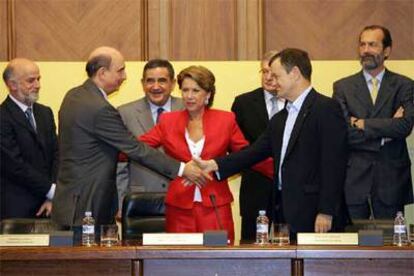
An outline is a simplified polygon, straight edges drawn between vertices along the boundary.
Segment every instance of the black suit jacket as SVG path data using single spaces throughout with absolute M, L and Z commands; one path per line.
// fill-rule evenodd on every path
M 306 231 L 314 231 L 315 218 L 318 213 L 333 215 L 334 230 L 343 226 L 343 184 L 345 175 L 347 154 L 347 145 L 346 126 L 339 103 L 312 90 L 306 98 L 297 117 L 288 145 L 282 168 L 282 192 L 284 216 L 286 220 L 291 226 L 293 232 Z M 249 167 L 253 164 L 270 156 L 275 159 L 275 182 L 278 182 L 279 163 L 285 122 L 287 117 L 287 110 L 285 109 L 274 116 L 270 122 L 269 126 L 260 138 L 251 146 L 239 152 L 217 160 L 221 177 L 228 177 L 243 168 Z
M 258 138 L 266 129 L 269 122 L 268 114 L 267 112 L 263 88 L 258 88 L 254 90 L 240 95 L 235 98 L 231 110 L 235 113 L 237 122 L 245 137 L 252 145 Z M 239 196 L 240 208 L 240 213 L 242 217 L 256 218 L 258 214 L 258 210 L 268 210 L 271 203 L 273 181 L 256 171 L 249 169 L 242 170 L 242 176 Z
M 363 131 L 348 125 L 349 147 L 350 152 L 345 187 L 346 200 L 348 204 L 363 204 L 372 191 L 375 191 L 380 200 L 389 205 L 402 205 L 413 201 L 411 178 L 411 164 L 405 138 L 411 133 L 414 122 L 414 106 L 413 102 L 414 82 L 406 77 L 386 70 L 382 80 L 375 105 L 373 105 L 368 88 L 362 71 L 358 73 L 335 82 L 333 98 L 340 102 L 345 117 L 348 122 L 351 116 L 364 119 L 366 127 Z M 404 109 L 404 115 L 401 119 L 392 117 L 401 105 Z M 384 145 L 380 145 L 383 138 L 391 138 Z
M 33 113 L 36 121 L 37 129 L 36 133 L 29 123 L 23 111 L 8 96 L 0 107 L 1 181 L 1 219 L 7 218 L 18 217 L 22 218 L 34 217 L 38 209 L 46 199 L 46 195 L 51 187 L 51 184 L 56 182 L 58 148 L 57 144 L 56 131 L 52 110 L 48 107 L 35 103 L 33 106 Z

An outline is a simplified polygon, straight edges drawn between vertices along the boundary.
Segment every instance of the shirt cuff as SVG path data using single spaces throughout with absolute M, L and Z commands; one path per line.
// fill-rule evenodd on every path
M 52 200 L 54 196 L 55 193 L 56 185 L 55 183 L 52 183 L 51 187 L 47 194 L 46 195 L 47 199 Z
M 180 162 L 180 168 L 179 166 L 178 176 L 181 177 L 182 177 L 184 172 L 185 164 L 184 162 Z
M 221 181 L 222 180 L 220 175 L 219 171 L 215 171 L 214 173 L 215 173 L 217 180 Z

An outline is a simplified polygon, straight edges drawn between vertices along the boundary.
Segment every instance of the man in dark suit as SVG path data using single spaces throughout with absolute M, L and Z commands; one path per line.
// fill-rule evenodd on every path
M 60 165 L 52 218 L 57 224 L 65 226 L 80 225 L 85 211 L 91 211 L 98 225 L 112 223 L 117 209 L 116 168 L 118 152 L 122 151 L 128 155 L 129 159 L 134 160 L 170 178 L 182 175 L 192 182 L 201 185 L 205 179 L 201 170 L 191 163 L 184 164 L 172 159 L 136 140 L 125 127 L 118 112 L 107 100 L 107 96 L 117 90 L 126 78 L 124 59 L 120 52 L 113 48 L 107 47 L 99 47 L 93 51 L 88 60 L 86 67 L 89 79 L 80 86 L 72 89 L 67 93 L 62 103 L 59 113 L 59 127 Z
M 270 156 L 274 158 L 275 168 L 275 183 L 278 192 L 276 204 L 276 214 L 274 218 L 277 222 L 285 222 L 289 224 L 292 234 L 299 232 L 323 232 L 339 230 L 343 227 L 343 214 L 342 210 L 343 184 L 346 168 L 347 152 L 346 127 L 341 108 L 337 102 L 318 93 L 311 87 L 311 65 L 307 52 L 297 49 L 285 49 L 270 59 L 270 66 L 276 80 L 278 96 L 284 98 L 288 101 L 285 109 L 275 115 L 270 122 L 268 127 L 255 143 L 243 150 L 218 159 L 206 161 L 197 160 L 198 165 L 207 171 L 217 171 L 220 178 L 225 178 Z
M 404 204 L 413 202 L 413 195 L 411 177 L 411 164 L 407 148 L 406 138 L 412 131 L 414 119 L 414 108 L 413 104 L 414 82 L 408 78 L 385 69 L 384 62 L 391 54 L 392 40 L 389 30 L 381 26 L 374 25 L 365 27 L 359 36 L 359 52 L 360 60 L 363 70 L 358 73 L 335 82 L 333 96 L 341 105 L 348 124 L 348 145 L 350 152 L 345 187 L 345 196 L 351 218 L 358 219 L 365 219 L 372 215 L 376 218 L 383 218 L 390 219 L 395 217 L 397 211 L 403 211 Z M 369 204 L 373 207 L 373 214 L 371 214 Z
M 39 97 L 40 81 L 40 74 L 38 66 L 28 59 L 19 58 L 10 61 L 3 73 L 3 79 L 10 93 L 0 107 L 0 114 L 1 176 L 0 180 L 1 202 L 0 219 L 11 218 L 30 218 L 43 215 L 49 216 L 52 207 L 51 200 L 54 194 L 57 169 L 58 150 L 55 125 L 52 111 L 49 107 L 36 103 Z
M 284 108 L 285 100 L 281 98 L 277 97 L 275 82 L 268 63 L 271 57 L 275 55 L 278 51 L 269 51 L 263 57 L 261 63 L 261 87 L 249 92 L 240 95 L 235 98 L 231 109 L 235 113 L 237 122 L 245 137 L 251 144 L 256 141 L 261 134 L 265 131 L 269 121 L 273 115 Z M 256 220 L 259 210 L 266 210 L 270 215 L 272 207 L 272 198 L 273 180 L 268 178 L 254 170 L 247 169 L 242 171 L 242 176 L 239 197 L 241 221 L 241 236 L 242 240 L 254 240 L 256 233 Z
M 173 66 L 169 61 L 160 59 L 154 59 L 147 62 L 144 67 L 141 82 L 145 96 L 135 101 L 122 105 L 118 109 L 124 123 L 130 132 L 137 137 L 147 132 L 157 123 L 158 117 L 161 113 L 183 109 L 183 105 L 181 99 L 171 96 L 171 93 L 174 89 L 176 81 Z M 143 166 L 137 162 L 132 161 L 130 162 L 119 162 L 117 174 L 117 182 L 120 204 L 127 192 L 166 192 L 170 180 L 164 176 Z

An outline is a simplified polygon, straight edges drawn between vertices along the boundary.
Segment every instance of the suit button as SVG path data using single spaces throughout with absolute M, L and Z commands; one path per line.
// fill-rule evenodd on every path
M 164 188 L 166 187 L 166 184 L 164 183 L 163 182 L 161 186 Z

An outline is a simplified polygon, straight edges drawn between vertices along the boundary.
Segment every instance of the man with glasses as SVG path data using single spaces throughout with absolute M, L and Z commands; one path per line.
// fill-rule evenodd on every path
M 236 97 L 232 106 L 232 111 L 235 113 L 237 122 L 245 137 L 251 144 L 262 134 L 267 127 L 269 121 L 273 115 L 284 108 L 285 100 L 277 97 L 276 87 L 276 83 L 272 75 L 268 64 L 271 57 L 275 55 L 278 51 L 273 50 L 264 54 L 261 63 L 261 87 L 249 92 L 240 95 Z M 239 197 L 241 221 L 241 240 L 254 240 L 256 233 L 256 219 L 259 210 L 266 210 L 270 215 L 272 190 L 272 180 L 268 178 L 256 171 L 249 169 L 242 171 L 242 177 Z

